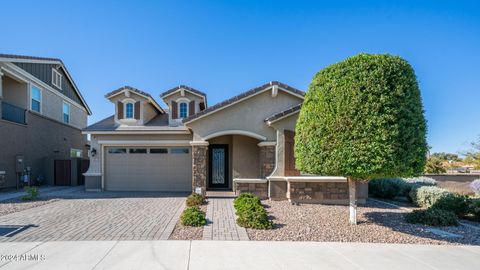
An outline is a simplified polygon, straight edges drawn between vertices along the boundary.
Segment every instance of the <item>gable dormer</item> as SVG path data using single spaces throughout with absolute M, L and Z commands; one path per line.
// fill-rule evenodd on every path
M 169 109 L 169 126 L 176 126 L 183 125 L 182 120 L 187 117 L 195 114 L 203 110 L 207 107 L 207 101 L 206 94 L 200 91 L 184 85 L 180 85 L 161 94 L 161 97 L 166 104 L 168 105 Z
M 144 125 L 159 114 L 164 114 L 165 112 L 149 94 L 129 86 L 125 86 L 107 94 L 105 97 L 115 104 L 115 113 L 114 120 L 117 125 L 124 126 L 140 126 Z

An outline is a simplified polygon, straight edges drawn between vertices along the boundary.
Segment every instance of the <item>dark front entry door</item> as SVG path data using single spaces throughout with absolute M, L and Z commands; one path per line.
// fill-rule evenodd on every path
M 228 145 L 222 144 L 214 144 L 209 146 L 209 188 L 228 188 L 229 181 L 228 176 Z

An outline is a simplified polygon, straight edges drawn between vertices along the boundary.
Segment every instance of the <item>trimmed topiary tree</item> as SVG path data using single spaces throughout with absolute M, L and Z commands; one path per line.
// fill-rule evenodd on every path
M 427 148 L 426 137 L 426 126 L 420 92 L 414 71 L 408 62 L 397 56 L 386 55 L 360 54 L 323 69 L 315 75 L 304 100 L 296 127 L 295 145 L 296 167 L 303 172 L 322 175 L 343 176 L 348 177 L 350 204 L 350 224 L 356 224 L 356 181 L 367 181 L 374 178 L 389 177 L 407 177 L 421 174 L 425 168 Z

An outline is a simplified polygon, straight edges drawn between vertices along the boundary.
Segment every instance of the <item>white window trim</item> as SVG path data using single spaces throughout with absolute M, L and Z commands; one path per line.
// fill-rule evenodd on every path
M 178 119 L 182 119 L 188 117 L 189 115 L 189 106 L 190 100 L 187 98 L 179 98 L 174 102 L 177 102 L 178 115 Z M 186 116 L 182 118 L 180 115 L 181 109 L 180 111 L 180 106 L 182 103 L 186 103 Z
M 43 114 L 43 97 L 42 88 L 34 84 L 30 84 L 29 99 L 29 105 L 30 111 L 37 113 Z M 32 95 L 33 87 L 37 88 L 38 89 L 40 94 L 40 98 L 39 103 L 40 101 L 40 112 L 33 110 L 32 103 L 33 96 Z
M 62 83 L 63 77 L 61 73 L 59 72 L 54 68 L 52 68 L 52 85 L 56 86 L 57 88 L 61 90 L 62 88 Z M 57 80 L 58 77 L 58 82 Z
M 68 124 L 70 124 L 71 120 L 71 108 L 70 104 L 64 101 L 62 103 L 62 122 Z M 66 122 L 63 120 L 65 120 L 64 117 L 64 110 L 63 112 L 64 105 L 67 105 L 68 109 L 68 120 L 70 121 Z
M 178 103 L 178 115 L 179 119 L 183 119 L 187 117 L 188 117 L 189 113 L 189 104 L 187 102 L 183 101 L 182 101 Z M 186 104 L 186 113 L 184 117 L 181 116 L 181 104 Z
M 130 102 L 125 102 L 124 105 L 125 110 L 124 115 L 124 119 L 127 120 L 135 119 L 135 104 L 136 103 L 128 101 Z M 132 105 L 132 117 L 128 117 L 127 114 L 127 105 L 130 104 Z

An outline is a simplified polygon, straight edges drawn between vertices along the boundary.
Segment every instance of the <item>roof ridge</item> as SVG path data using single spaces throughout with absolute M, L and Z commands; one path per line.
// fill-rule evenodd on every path
M 34 60 L 38 60 L 53 61 L 57 61 L 62 63 L 63 65 L 63 61 L 61 59 L 57 58 L 46 57 L 32 56 L 25 55 L 9 54 L 1 54 L 0 52 L 0 57 L 9 58 L 29 59 Z
M 241 100 L 258 92 L 268 87 L 275 85 L 280 87 L 290 92 L 298 95 L 305 96 L 305 92 L 303 91 L 285 84 L 278 81 L 271 81 L 267 83 L 257 87 L 253 88 L 216 104 L 207 108 L 206 109 L 195 114 L 187 117 L 183 119 L 183 123 L 188 122 L 208 113 L 215 111 L 236 101 Z

